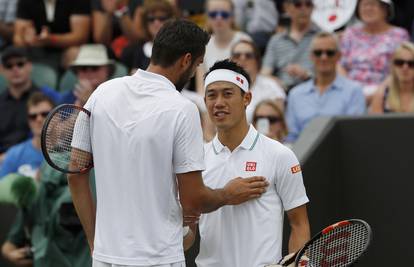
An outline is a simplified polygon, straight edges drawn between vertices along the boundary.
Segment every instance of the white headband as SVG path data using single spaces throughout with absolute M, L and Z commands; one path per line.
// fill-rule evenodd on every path
M 226 69 L 216 69 L 208 74 L 205 80 L 204 90 L 206 90 L 207 86 L 212 83 L 215 82 L 220 81 L 224 81 L 232 83 L 236 85 L 241 88 L 244 92 L 248 92 L 249 88 L 249 84 L 246 78 L 242 74 Z

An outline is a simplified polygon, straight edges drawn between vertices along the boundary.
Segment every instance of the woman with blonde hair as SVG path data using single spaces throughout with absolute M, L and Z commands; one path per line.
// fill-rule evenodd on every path
M 414 112 L 414 44 L 410 42 L 403 42 L 395 51 L 393 54 L 391 64 L 391 71 L 389 76 L 384 85 L 379 88 L 373 99 L 370 109 L 370 113 L 376 114 L 376 113 L 399 112 Z
M 283 110 L 272 100 L 269 99 L 259 102 L 255 108 L 253 115 L 253 126 L 260 132 L 268 137 L 283 143 L 287 133 L 287 128 L 284 116 Z

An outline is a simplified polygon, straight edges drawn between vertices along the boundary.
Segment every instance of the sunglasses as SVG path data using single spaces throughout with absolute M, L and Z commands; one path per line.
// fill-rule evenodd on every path
M 313 3 L 311 1 L 308 1 L 304 2 L 296 2 L 292 5 L 294 5 L 296 9 L 297 7 L 298 9 L 304 7 L 311 8 L 313 7 Z
M 157 19 L 160 22 L 164 22 L 168 20 L 169 19 L 171 18 L 168 16 L 149 16 L 146 18 L 147 22 L 152 23 L 156 21 Z
M 261 119 L 266 119 L 268 120 L 270 124 L 276 123 L 282 121 L 282 118 L 275 116 L 256 116 L 255 119 L 256 122 Z
M 225 20 L 226 20 L 232 16 L 232 13 L 227 11 L 221 10 L 223 11 L 211 11 L 207 13 L 209 18 L 214 19 L 218 19 L 216 18 L 220 17 Z
M 233 58 L 237 60 L 241 58 L 243 55 L 246 59 L 250 60 L 255 58 L 255 56 L 253 52 L 247 52 L 243 53 L 239 52 L 235 52 L 233 53 L 232 54 L 232 58 Z
M 46 118 L 49 113 L 49 111 L 44 111 L 46 112 L 32 113 L 28 114 L 28 118 L 29 120 L 33 120 L 38 119 L 36 118 L 40 115 L 42 118 Z
M 102 67 L 100 66 L 76 66 L 75 70 L 78 71 L 89 71 L 87 70 L 96 71 L 98 70 Z
M 328 57 L 332 57 L 336 55 L 337 51 L 332 49 L 323 50 L 321 49 L 315 49 L 317 50 L 313 50 L 312 52 L 315 57 L 322 57 L 323 53 L 324 54 Z
M 23 61 L 9 62 L 4 63 L 4 68 L 9 69 L 9 70 L 16 66 L 19 68 L 22 68 L 26 63 L 26 61 L 25 61 L 21 60 Z
M 407 65 L 411 68 L 414 68 L 414 60 L 407 60 L 399 59 L 395 59 L 393 62 L 395 66 L 400 67 L 404 66 L 402 65 Z

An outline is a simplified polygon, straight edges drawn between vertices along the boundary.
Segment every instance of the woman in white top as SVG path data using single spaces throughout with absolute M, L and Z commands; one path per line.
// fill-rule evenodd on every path
M 231 51 L 231 59 L 246 70 L 252 80 L 250 88 L 252 95 L 252 99 L 246 110 L 246 114 L 248 122 L 252 122 L 253 117 L 253 113 L 257 104 L 264 100 L 268 100 L 273 101 L 282 111 L 284 108 L 284 103 L 286 96 L 285 92 L 275 80 L 259 73 L 261 62 L 261 57 L 260 52 L 257 47 L 253 42 L 245 40 L 241 40 L 234 45 Z
M 234 13 L 234 6 L 232 0 L 207 0 L 206 5 L 207 25 L 212 34 L 209 42 L 207 45 L 203 64 L 198 68 L 196 80 L 197 91 L 203 95 L 204 95 L 203 88 L 203 76 L 207 71 L 216 61 L 225 59 L 230 57 L 231 53 L 231 47 L 240 40 L 252 40 L 246 33 L 235 30 Z

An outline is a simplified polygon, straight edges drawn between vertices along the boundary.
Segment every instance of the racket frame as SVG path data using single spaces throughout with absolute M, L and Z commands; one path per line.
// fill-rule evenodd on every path
M 77 109 L 81 112 L 85 112 L 89 117 L 91 116 L 91 112 L 84 108 L 83 107 L 72 104 L 62 104 L 57 106 L 50 112 L 46 118 L 42 128 L 41 137 L 41 147 L 42 153 L 45 159 L 49 165 L 55 169 L 64 173 L 71 174 L 75 174 L 84 173 L 93 168 L 93 162 L 92 160 L 90 166 L 86 167 L 79 171 L 71 171 L 67 169 L 62 168 L 56 165 L 51 159 L 48 152 L 47 153 L 46 138 L 47 130 L 50 123 L 54 116 L 59 110 L 67 108 L 72 108 Z

